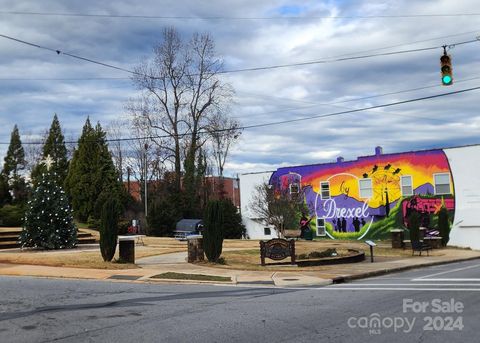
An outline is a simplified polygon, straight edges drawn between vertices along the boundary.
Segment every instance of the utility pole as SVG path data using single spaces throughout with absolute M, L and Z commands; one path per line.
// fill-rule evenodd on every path
M 145 157 L 144 174 L 144 183 L 145 181 L 144 190 L 145 209 L 145 218 L 147 218 L 148 214 L 147 195 L 147 155 L 148 145 L 149 144 L 145 143 L 145 154 L 144 159 Z

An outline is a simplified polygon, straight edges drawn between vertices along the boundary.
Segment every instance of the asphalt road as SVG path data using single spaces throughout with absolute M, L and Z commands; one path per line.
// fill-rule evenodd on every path
M 318 288 L 275 288 L 191 285 L 171 285 L 101 281 L 66 280 L 21 277 L 0 277 L 0 342 L 219 342 L 457 342 L 475 342 L 479 340 L 480 320 L 480 260 L 471 261 L 415 270 L 349 283 Z

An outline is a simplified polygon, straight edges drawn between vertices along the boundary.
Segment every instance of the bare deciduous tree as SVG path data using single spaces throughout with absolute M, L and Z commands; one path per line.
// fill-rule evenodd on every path
M 304 194 L 301 192 L 297 194 L 290 194 L 289 189 L 282 190 L 276 189 L 271 185 L 267 183 L 257 185 L 249 207 L 253 214 L 260 220 L 266 224 L 273 226 L 279 237 L 284 237 L 284 229 L 298 229 L 299 225 L 297 220 L 302 212 L 307 211 L 307 208 L 304 199 Z
M 212 116 L 209 126 L 209 130 L 211 138 L 211 144 L 212 154 L 217 168 L 217 172 L 221 179 L 223 177 L 224 167 L 231 147 L 241 135 L 240 123 L 234 119 L 227 116 L 220 112 Z
M 138 66 L 133 81 L 142 94 L 133 103 L 133 112 L 148 124 L 153 143 L 160 149 L 168 152 L 175 174 L 175 186 L 178 192 L 181 188 L 182 168 L 182 161 L 185 172 L 183 183 L 186 194 L 196 191 L 194 186 L 198 153 L 209 137 L 207 134 L 208 130 L 209 118 L 214 114 L 222 110 L 231 98 L 232 92 L 231 87 L 220 80 L 219 73 L 222 67 L 222 60 L 215 56 L 214 43 L 209 35 L 194 34 L 190 42 L 184 42 L 177 31 L 173 28 L 164 29 L 162 43 L 154 48 L 154 58 Z

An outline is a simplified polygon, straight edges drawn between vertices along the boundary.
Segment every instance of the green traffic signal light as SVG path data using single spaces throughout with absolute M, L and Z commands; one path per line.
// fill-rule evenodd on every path
M 444 54 L 440 57 L 441 71 L 442 81 L 442 85 L 447 86 L 449 86 L 453 84 L 452 63 L 451 58 L 446 52 L 446 48 L 444 45 Z
M 450 85 L 452 82 L 452 77 L 449 75 L 444 75 L 442 78 L 442 83 L 445 85 Z

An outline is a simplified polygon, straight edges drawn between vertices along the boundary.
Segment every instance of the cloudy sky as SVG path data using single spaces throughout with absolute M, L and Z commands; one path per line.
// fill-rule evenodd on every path
M 159 42 L 163 27 L 174 26 L 187 39 L 194 31 L 210 33 L 215 40 L 217 53 L 223 57 L 226 70 L 230 70 L 320 61 L 324 63 L 225 74 L 223 79 L 232 85 L 236 93 L 230 113 L 246 126 L 317 116 L 312 119 L 245 130 L 230 157 L 227 167 L 227 174 L 272 170 L 281 166 L 334 161 L 338 155 L 348 159 L 373 153 L 375 146 L 380 145 L 388 153 L 431 148 L 480 143 L 479 90 L 400 105 L 326 117 L 322 115 L 413 99 L 480 86 L 480 41 L 463 44 L 454 44 L 476 40 L 480 35 L 480 12 L 477 0 L 369 1 L 356 0 L 320 1 L 187 0 L 165 1 L 152 0 L 80 1 L 42 1 L 0 0 L 0 34 L 129 69 L 152 54 L 152 47 Z M 14 124 L 18 125 L 24 142 L 37 140 L 49 126 L 54 113 L 58 114 L 68 139 L 76 139 L 87 116 L 107 127 L 110 120 L 123 116 L 126 101 L 137 93 L 128 74 L 9 40 L 0 37 L 0 143 L 7 143 Z M 439 58 L 443 52 L 441 45 L 448 45 L 453 62 L 454 84 L 448 87 L 441 86 Z M 339 58 L 404 51 L 418 51 L 333 62 Z M 8 145 L 1 144 L 0 155 L 2 160 Z M 140 16 L 155 16 L 164 18 L 145 18 Z

